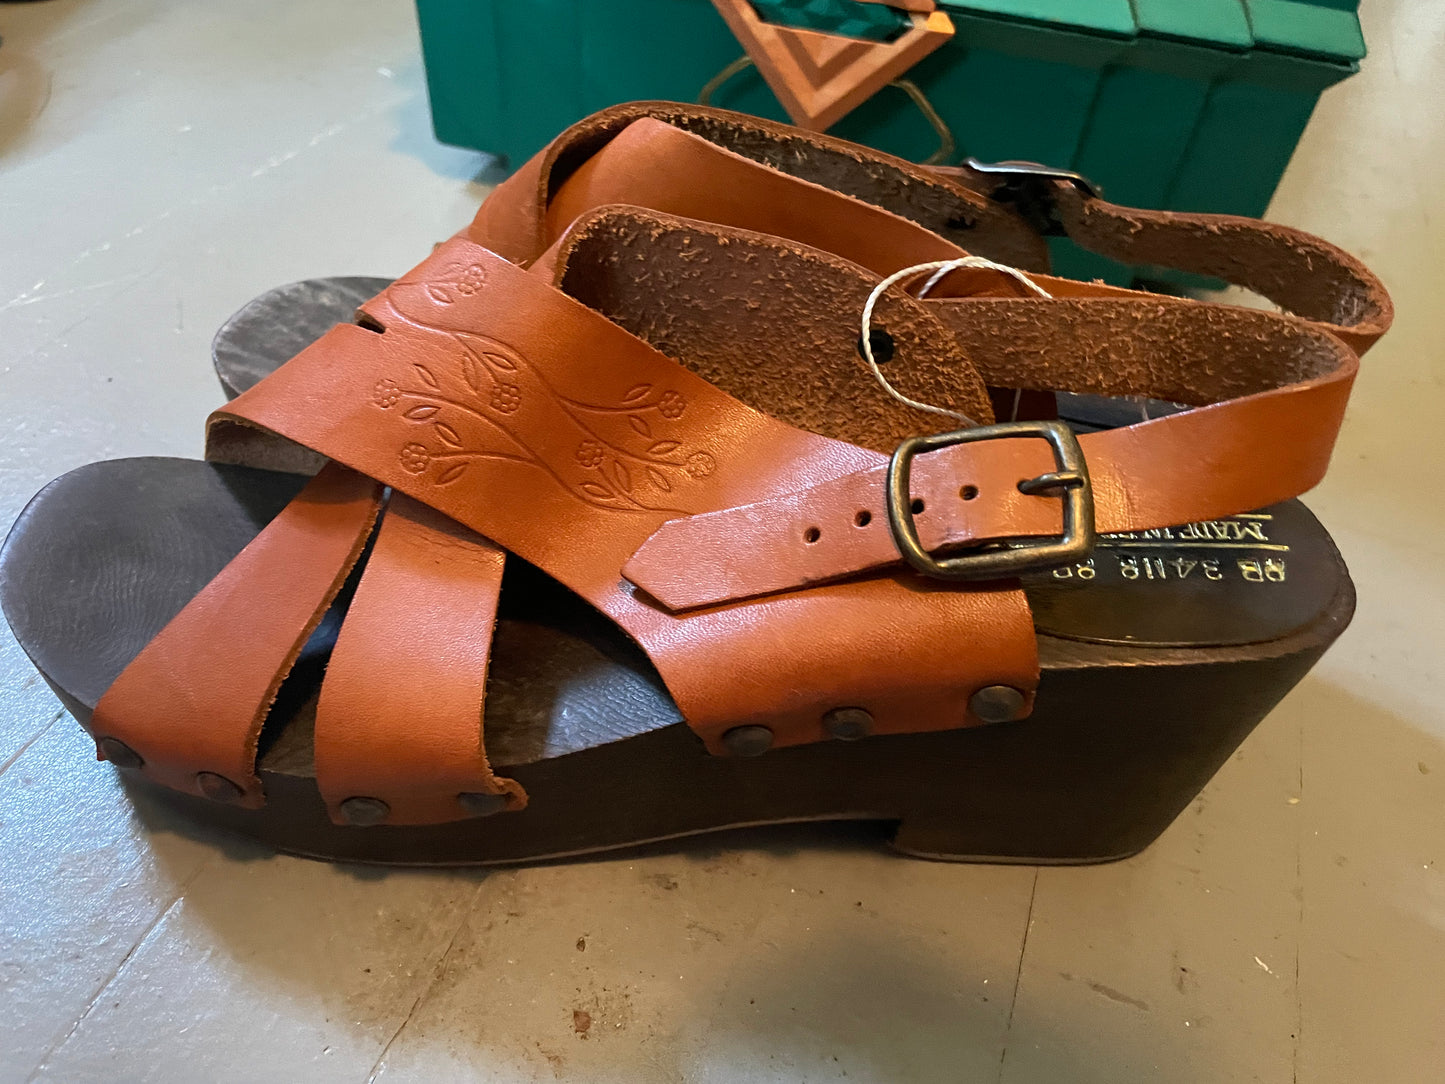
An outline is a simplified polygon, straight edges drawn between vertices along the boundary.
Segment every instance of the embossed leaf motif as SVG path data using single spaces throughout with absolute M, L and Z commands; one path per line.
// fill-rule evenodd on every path
M 468 466 L 467 462 L 462 462 L 450 466 L 441 473 L 437 480 L 437 485 L 446 485 L 456 481 L 464 474 Z
M 612 491 L 604 486 L 593 482 L 585 482 L 580 486 L 584 492 L 594 497 L 602 499 L 609 499 L 613 497 Z
M 613 471 L 614 479 L 619 487 L 626 492 L 631 492 L 633 488 L 631 473 L 627 465 L 619 460 L 613 462 Z
M 423 404 L 408 409 L 405 413 L 405 417 L 414 421 L 423 421 L 431 418 L 437 414 L 440 409 L 437 405 Z
M 467 349 L 471 357 L 478 359 L 494 370 L 509 373 L 514 372 L 518 368 L 516 360 L 511 356 L 511 351 L 501 343 L 493 339 L 462 332 L 457 333 L 457 337 Z
M 672 453 L 678 450 L 681 446 L 680 442 L 668 440 L 654 443 L 648 450 L 648 455 L 659 456 L 664 456 Z
M 649 383 L 643 383 L 635 386 L 627 392 L 622 401 L 623 405 L 635 405 L 646 399 L 654 387 Z
M 662 472 L 653 467 L 647 467 L 647 473 L 650 479 L 655 486 L 665 492 L 670 492 L 672 488 L 670 483 Z
M 463 445 L 460 437 L 452 427 L 442 422 L 436 422 L 434 428 L 440 440 L 445 444 L 454 448 L 459 448 Z
M 629 415 L 629 422 L 634 430 L 641 436 L 650 438 L 652 434 L 650 426 L 645 419 L 638 415 Z
M 440 287 L 432 283 L 428 283 L 425 288 L 428 295 L 434 300 L 442 304 L 449 304 L 453 301 L 448 293 Z
M 463 356 L 462 365 L 464 378 L 473 391 L 479 394 L 485 394 L 489 381 L 487 371 L 483 363 L 470 353 Z
M 418 363 L 413 366 L 421 380 L 432 388 L 436 390 L 439 386 L 437 379 L 427 367 Z

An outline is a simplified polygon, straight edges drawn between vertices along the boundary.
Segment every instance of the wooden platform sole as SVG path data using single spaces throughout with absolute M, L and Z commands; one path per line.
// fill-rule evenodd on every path
M 260 764 L 269 804 L 255 813 L 167 791 L 157 793 L 186 813 L 289 852 L 337 860 L 432 865 L 513 862 L 596 851 L 738 826 L 815 820 L 877 820 L 897 824 L 894 846 L 910 854 L 946 859 L 1061 863 L 1106 861 L 1138 852 L 1160 833 L 1347 625 L 1355 599 L 1348 575 L 1326 533 L 1297 501 L 1247 516 L 1139 536 L 1105 538 L 1091 562 L 1037 578 L 1027 586 L 1038 622 L 1044 672 L 1035 713 L 1020 722 L 943 733 L 882 737 L 780 750 L 752 759 L 712 758 L 682 721 L 646 658 L 604 618 L 552 581 L 515 560 L 506 585 L 488 692 L 486 742 L 494 764 L 527 786 L 533 802 L 524 812 L 433 827 L 338 827 L 327 819 L 311 771 L 309 730 L 319 678 L 343 610 L 345 594 L 309 645 L 266 724 Z M 134 655 L 298 490 L 301 478 L 184 460 L 133 459 L 82 467 L 47 487 L 21 515 L 0 553 L 0 601 L 21 645 L 82 724 L 99 697 Z

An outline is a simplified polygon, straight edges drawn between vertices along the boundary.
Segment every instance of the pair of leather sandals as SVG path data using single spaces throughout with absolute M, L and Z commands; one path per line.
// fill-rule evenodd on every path
M 465 864 L 561 857 L 742 825 L 849 818 L 892 822 L 899 851 L 961 861 L 1094 862 L 1132 855 L 1154 839 L 1349 623 L 1354 590 L 1328 534 L 1295 498 L 1323 476 L 1360 355 L 1390 325 L 1391 303 L 1377 279 L 1351 256 L 1298 231 L 1242 218 L 1139 211 L 1109 204 L 1079 180 L 1033 170 L 925 169 L 831 138 L 716 109 L 644 102 L 603 111 L 571 128 L 491 194 L 470 226 L 313 341 L 355 284 L 271 296 L 237 318 L 216 362 L 233 399 L 208 419 L 205 461 L 147 458 L 98 463 L 64 475 L 32 499 L 0 552 L 0 600 L 21 646 L 116 769 L 186 813 L 297 854 L 383 863 Z M 1162 264 L 1239 283 L 1275 301 L 1283 313 L 1200 302 L 1048 276 L 1046 239 L 1055 233 L 1130 264 Z M 1185 409 L 1113 428 L 1059 421 L 1053 393 L 1164 400 Z M 315 328 L 296 341 L 255 331 L 262 313 L 278 327 Z

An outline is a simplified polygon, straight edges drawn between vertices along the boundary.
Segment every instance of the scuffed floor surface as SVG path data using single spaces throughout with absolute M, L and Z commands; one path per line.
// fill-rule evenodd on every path
M 881 850 L 872 829 L 788 829 L 597 861 L 485 873 L 374 872 L 282 858 L 207 837 L 129 800 L 8 637 L 0 641 L 0 1081 L 532 1081 L 1223 1082 L 1438 1082 L 1445 1053 L 1445 718 L 1441 708 L 1445 519 L 1439 488 L 1445 228 L 1439 163 L 1445 156 L 1445 7 L 1430 0 L 1372 0 L 1363 7 L 1373 51 L 1363 74 L 1328 93 L 1272 209 L 1272 218 L 1320 232 L 1358 252 L 1386 277 L 1401 311 L 1396 331 L 1365 362 L 1332 475 L 1310 502 L 1337 537 L 1360 587 L 1360 615 L 1343 641 L 1259 730 L 1158 844 L 1136 860 L 1092 869 L 966 867 L 901 860 Z M 198 455 L 203 417 L 219 398 L 208 360 L 209 336 L 231 311 L 266 287 L 316 274 L 396 274 L 465 222 L 485 190 L 487 160 L 430 139 L 412 7 L 404 0 L 252 0 L 244 5 L 144 0 L 55 0 L 0 8 L 0 524 L 49 478 L 92 459 L 139 454 Z

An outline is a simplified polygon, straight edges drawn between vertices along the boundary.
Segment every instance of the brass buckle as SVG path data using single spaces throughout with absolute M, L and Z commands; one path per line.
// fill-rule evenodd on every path
M 890 530 L 901 555 L 917 572 L 939 579 L 977 579 L 1010 578 L 1087 559 L 1096 542 L 1094 501 L 1087 465 L 1075 435 L 1064 423 L 1054 421 L 1018 421 L 911 438 L 900 443 L 889 461 L 886 500 Z M 922 546 L 913 517 L 910 487 L 912 459 L 919 454 L 965 443 L 1032 436 L 1049 442 L 1058 469 L 1017 483 L 1021 493 L 1059 496 L 1063 499 L 1063 534 L 1054 539 L 1013 541 L 1000 548 L 979 549 L 936 560 Z
M 1025 161 L 1006 161 L 987 164 L 969 156 L 963 163 L 969 170 L 997 179 L 997 185 L 988 197 L 996 202 L 1010 204 L 1043 236 L 1062 236 L 1066 233 L 1058 217 L 1050 182 L 1064 181 L 1072 184 L 1091 198 L 1102 198 L 1102 190 L 1085 176 L 1076 172 Z

